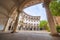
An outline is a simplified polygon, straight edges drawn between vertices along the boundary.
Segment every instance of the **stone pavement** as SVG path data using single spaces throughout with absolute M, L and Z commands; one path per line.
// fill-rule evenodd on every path
M 22 31 L 18 33 L 0 33 L 0 40 L 60 40 L 60 37 L 54 37 L 50 35 L 48 34 L 50 33 L 44 33 L 46 32 L 42 33 L 44 32 L 40 33 L 42 32 L 37 32 L 25 31 L 26 32 Z

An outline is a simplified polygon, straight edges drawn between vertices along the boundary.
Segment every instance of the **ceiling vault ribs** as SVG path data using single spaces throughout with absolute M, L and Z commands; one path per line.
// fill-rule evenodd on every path
M 27 0 L 22 0 L 22 2 L 19 1 L 21 0 L 17 0 L 17 4 L 16 2 L 17 6 L 18 9 L 16 10 L 20 10 L 20 6 Z
M 8 18 L 10 17 L 6 14 L 1 12 L 0 13 L 1 14 L 7 17 Z
M 26 4 L 25 4 L 24 8 L 26 8 L 37 4 L 42 3 L 41 0 L 33 0 L 31 1 Z
M 0 4 L 0 6 L 7 10 L 7 12 L 11 11 L 6 7 L 4 5 Z
M 10 12 L 7 14 L 10 16 L 16 8 L 16 5 L 13 5 L 13 7 L 11 7 Z
M 31 1 L 33 0 L 24 0 L 22 4 L 21 4 L 19 9 L 22 10 L 23 10 L 23 9 L 25 5 L 26 4 Z

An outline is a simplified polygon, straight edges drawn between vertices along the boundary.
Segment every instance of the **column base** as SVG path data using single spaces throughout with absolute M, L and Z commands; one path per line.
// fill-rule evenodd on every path
M 19 32 L 13 31 L 10 33 L 17 33 Z
M 60 37 L 60 36 L 57 32 L 56 34 L 49 34 L 52 36 Z
M 1 31 L 4 32 L 4 30 Z
M 7 32 L 4 30 L 2 30 L 2 32 Z

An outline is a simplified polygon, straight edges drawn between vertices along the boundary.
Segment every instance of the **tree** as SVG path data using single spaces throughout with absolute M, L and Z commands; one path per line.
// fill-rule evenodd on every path
M 55 0 L 51 2 L 49 6 L 52 14 L 54 16 L 60 16 L 60 0 Z M 55 18 L 56 22 L 58 21 L 56 20 Z M 58 25 L 58 24 L 57 23 L 57 25 Z
M 52 1 L 49 6 L 52 14 L 54 16 L 60 16 L 60 1 L 58 0 L 54 0 L 56 1 Z
M 41 22 L 40 20 L 39 26 L 40 28 L 44 27 L 47 23 L 47 21 L 43 20 Z
M 41 20 L 43 21 L 40 21 L 39 26 L 40 29 L 44 28 L 48 31 L 50 31 L 48 24 L 49 23 L 45 20 Z

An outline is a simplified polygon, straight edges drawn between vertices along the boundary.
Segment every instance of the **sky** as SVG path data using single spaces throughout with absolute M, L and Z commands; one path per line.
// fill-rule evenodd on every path
M 41 2 L 40 4 L 34 5 L 24 9 L 23 11 L 30 15 L 35 16 L 41 16 L 41 19 L 39 20 L 47 20 L 45 8 L 41 5 L 43 4 Z

